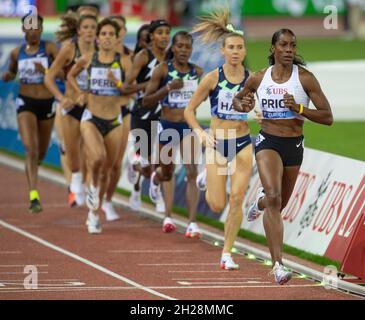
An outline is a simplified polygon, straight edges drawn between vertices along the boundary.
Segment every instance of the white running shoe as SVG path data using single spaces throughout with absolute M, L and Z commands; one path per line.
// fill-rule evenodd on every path
M 88 216 L 88 218 L 86 222 L 87 227 L 90 234 L 100 234 L 102 231 L 102 229 L 99 216 L 94 214 L 92 211 L 89 211 Z
M 261 198 L 265 196 L 264 189 L 265 188 L 262 187 L 258 188 L 255 201 L 252 203 L 246 212 L 247 221 L 251 222 L 252 221 L 256 220 L 263 212 L 263 210 L 259 210 L 258 206 L 258 202 Z
M 102 205 L 102 209 L 105 213 L 107 222 L 108 221 L 115 221 L 120 219 L 120 217 L 116 211 L 115 210 L 111 201 L 103 201 Z
M 279 264 L 279 262 L 275 262 L 275 264 L 272 270 L 269 274 L 273 274 L 275 277 L 276 282 L 281 285 L 282 285 L 288 282 L 292 277 L 292 272 L 285 268 L 283 265 Z
M 196 222 L 191 222 L 188 227 L 186 231 L 185 235 L 187 238 L 191 238 L 198 239 L 202 237 L 202 233 L 199 227 Z
M 204 191 L 206 190 L 206 182 L 207 170 L 205 166 L 203 170 L 203 171 L 199 173 L 196 179 L 196 184 L 199 190 Z
M 133 188 L 131 194 L 130 198 L 129 199 L 129 204 L 132 210 L 137 211 L 140 209 L 141 205 L 141 190 L 137 191 Z
M 160 183 L 159 185 L 155 185 L 155 184 L 153 181 L 156 174 L 155 170 L 150 177 L 150 182 L 149 195 L 152 202 L 156 204 L 161 201 L 163 201 Z
M 165 219 L 163 221 L 163 226 L 162 228 L 163 232 L 167 233 L 171 233 L 175 231 L 176 230 L 176 226 L 173 221 L 170 217 L 165 217 Z
M 135 153 L 132 161 L 128 167 L 127 176 L 129 182 L 133 185 L 134 185 L 137 183 L 138 179 L 138 172 L 134 170 L 134 165 L 138 164 L 140 161 L 140 155 L 136 154 Z
M 237 270 L 239 269 L 239 265 L 235 263 L 231 255 L 229 254 L 222 254 L 221 261 L 220 260 L 220 265 L 221 269 L 228 270 Z
M 98 210 L 99 206 L 99 199 L 100 187 L 95 187 L 92 185 L 91 184 L 87 191 L 86 203 L 88 208 L 95 211 Z

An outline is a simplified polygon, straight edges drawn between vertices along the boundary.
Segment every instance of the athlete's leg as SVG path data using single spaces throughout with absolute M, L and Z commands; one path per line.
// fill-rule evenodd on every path
M 223 253 L 230 253 L 242 224 L 243 214 L 242 206 L 248 185 L 252 172 L 252 147 L 250 144 L 238 153 L 231 163 L 231 190 L 229 200 L 229 212 L 225 224 L 225 241 L 223 251 Z
M 280 155 L 275 150 L 262 150 L 256 154 L 256 159 L 261 182 L 265 191 L 264 204 L 265 205 L 263 221 L 266 235 L 273 263 L 277 262 L 282 263 L 283 228 L 283 223 L 281 215 L 282 199 L 282 193 L 283 175 L 284 169 Z
M 117 161 L 120 161 L 120 152 L 121 146 L 120 142 L 123 138 L 123 127 L 124 126 L 120 125 L 108 133 L 104 138 L 104 142 L 106 153 L 106 160 L 103 167 L 100 178 L 100 202 L 102 200 L 107 188 L 110 183 L 109 179 L 111 171 L 115 168 Z
M 199 191 L 196 184 L 196 180 L 198 173 L 197 165 L 195 162 L 197 149 L 199 146 L 194 135 L 188 134 L 190 135 L 185 136 L 180 145 L 180 150 L 183 160 L 186 172 L 187 181 L 186 190 L 186 199 L 187 207 L 189 214 L 189 222 L 196 222 L 197 205 L 198 206 L 200 192 Z
M 67 158 L 66 159 L 65 147 L 62 122 L 62 118 L 63 116 L 61 112 L 61 108 L 58 103 L 56 110 L 55 121 L 54 125 L 56 130 L 56 134 L 59 142 L 60 150 L 60 160 L 64 176 L 65 176 L 66 182 L 68 186 L 70 186 L 71 180 L 71 172 L 69 168 Z
M 90 182 L 95 187 L 99 186 L 99 182 L 101 171 L 105 164 L 107 157 L 106 150 L 104 145 L 104 141 L 103 137 L 94 124 L 89 121 L 81 122 L 81 131 L 82 137 L 84 144 L 85 150 L 87 154 L 87 166 L 89 170 Z
M 36 190 L 37 186 L 37 176 L 39 153 L 38 128 L 37 118 L 33 113 L 25 111 L 18 114 L 17 119 L 20 136 L 25 150 L 25 168 L 28 184 L 29 190 Z

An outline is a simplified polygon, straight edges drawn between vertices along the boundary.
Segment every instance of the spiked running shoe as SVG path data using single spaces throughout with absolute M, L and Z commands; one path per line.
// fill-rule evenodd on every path
M 167 233 L 171 233 L 175 231 L 176 230 L 176 226 L 170 217 L 166 217 L 163 221 L 163 229 L 162 227 L 163 232 Z

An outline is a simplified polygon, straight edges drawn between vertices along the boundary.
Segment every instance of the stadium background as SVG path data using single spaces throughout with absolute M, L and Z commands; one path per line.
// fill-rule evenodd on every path
M 363 95 L 365 91 L 365 24 L 364 20 L 365 0 L 332 0 L 262 0 L 228 1 L 194 0 L 116 1 L 73 1 L 69 0 L 41 1 L 0 0 L 0 72 L 6 69 L 10 50 L 23 41 L 23 37 L 20 27 L 19 19 L 25 12 L 26 5 L 35 5 L 41 15 L 45 17 L 44 38 L 51 40 L 60 23 L 59 17 L 67 11 L 69 7 L 92 2 L 100 5 L 101 15 L 122 14 L 127 18 L 127 28 L 126 45 L 133 49 L 137 29 L 143 23 L 156 18 L 166 18 L 173 24 L 173 34 L 180 29 L 190 30 L 199 15 L 209 12 L 219 3 L 231 5 L 232 20 L 236 27 L 245 30 L 248 54 L 246 62 L 250 70 L 256 71 L 266 66 L 271 34 L 281 27 L 290 27 L 297 35 L 299 52 L 308 63 L 308 68 L 315 73 L 330 101 L 335 118 L 335 124 L 330 128 L 314 124 L 307 121 L 305 125 L 306 147 L 358 160 L 365 162 L 365 144 L 362 139 L 365 132 L 365 117 Z M 3 152 L 9 153 L 22 158 L 23 150 L 17 131 L 15 108 L 14 102 L 18 88 L 18 82 L 6 83 L 0 82 L 0 147 Z M 223 61 L 219 53 L 219 44 L 208 48 L 195 41 L 194 53 L 191 60 L 204 68 L 207 73 Z M 178 167 L 175 200 L 175 212 L 186 215 L 183 193 L 185 189 L 183 169 Z M 222 222 L 212 214 L 201 197 L 199 207 L 200 219 L 222 228 Z M 59 157 L 55 134 L 45 164 L 59 170 Z M 327 5 L 335 6 L 337 13 L 337 28 L 325 30 L 323 23 L 329 14 L 326 10 Z M 199 109 L 198 116 L 203 123 L 209 125 L 209 105 L 206 104 Z M 298 251 L 300 255 L 324 264 L 329 261 L 287 246 L 286 251 Z M 266 241 L 260 236 L 242 229 L 241 235 L 260 242 Z M 258 126 L 254 121 L 250 121 L 253 136 L 258 132 Z M 147 195 L 147 184 L 144 184 L 143 193 Z M 128 190 L 120 189 L 120 193 L 129 194 Z M 149 201 L 146 195 L 143 200 Z

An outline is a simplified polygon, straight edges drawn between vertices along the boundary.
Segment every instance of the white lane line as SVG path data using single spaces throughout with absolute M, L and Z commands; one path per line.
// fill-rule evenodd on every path
M 57 284 L 53 283 L 53 284 L 46 283 L 38 284 L 38 287 L 64 287 L 85 286 L 86 284 L 82 282 L 68 282 L 61 284 Z M 23 281 L 22 283 L 18 282 L 5 282 L 7 281 L 1 283 L 4 285 L 15 286 L 19 285 L 23 286 Z
M 241 278 L 243 277 L 237 278 L 218 278 L 214 277 L 216 278 L 172 278 L 171 280 L 179 281 L 196 280 L 260 280 L 263 279 L 259 277 Z
M 180 290 L 189 289 L 231 289 L 254 288 L 264 288 L 268 289 L 273 288 L 300 288 L 319 287 L 323 287 L 319 282 L 318 284 L 298 285 L 288 285 L 282 286 L 274 284 L 272 285 L 249 285 L 227 286 L 164 286 L 157 286 L 145 287 L 152 290 L 175 290 L 182 289 Z M 60 292 L 81 291 L 127 291 L 136 290 L 139 288 L 133 287 L 121 287 L 115 286 L 113 287 L 72 287 L 66 288 L 62 287 L 56 288 L 39 288 L 35 290 L 20 290 L 17 288 L 8 288 L 0 289 L 0 294 L 5 293 L 29 293 L 34 294 L 38 292 Z
M 207 270 L 198 271 L 194 270 L 190 271 L 182 270 L 184 271 L 176 270 L 170 270 L 167 272 L 172 273 L 225 273 L 225 274 L 233 272 L 237 272 L 236 270 L 234 271 L 231 270 L 231 271 L 226 270 L 222 271 L 205 271 Z
M 79 279 L 38 279 L 38 283 L 41 282 L 48 282 L 59 281 L 63 282 L 72 281 L 79 281 Z M 24 283 L 24 279 L 2 279 L 4 280 L 0 280 L 0 282 L 6 282 L 19 283 L 23 284 Z
M 0 275 L 7 275 L 16 274 L 20 274 L 24 275 L 24 272 L 0 272 Z M 39 274 L 48 274 L 48 272 L 46 271 L 41 272 L 41 271 L 36 272 Z
M 187 286 L 196 285 L 228 285 L 233 284 L 231 285 L 240 284 L 267 284 L 272 283 L 269 281 L 250 281 L 238 282 L 240 281 L 234 282 L 225 281 L 217 282 L 218 281 L 212 282 L 195 282 L 181 281 L 176 282 L 182 285 L 189 285 Z
M 170 300 L 176 300 L 175 298 L 165 295 L 154 290 L 146 287 L 125 277 L 118 274 L 89 260 L 75 254 L 51 243 L 21 229 L 9 224 L 2 220 L 0 220 L 0 225 L 14 232 L 19 234 L 55 251 L 56 251 L 76 260 L 85 264 L 91 267 L 108 275 L 131 285 L 139 289 L 159 297 Z
M 165 263 L 159 264 L 155 263 L 157 264 L 137 264 L 140 266 L 195 266 L 199 265 L 203 266 L 212 265 L 217 265 L 217 263 Z
M 192 251 L 190 250 L 110 250 L 107 252 L 114 253 L 189 253 Z

